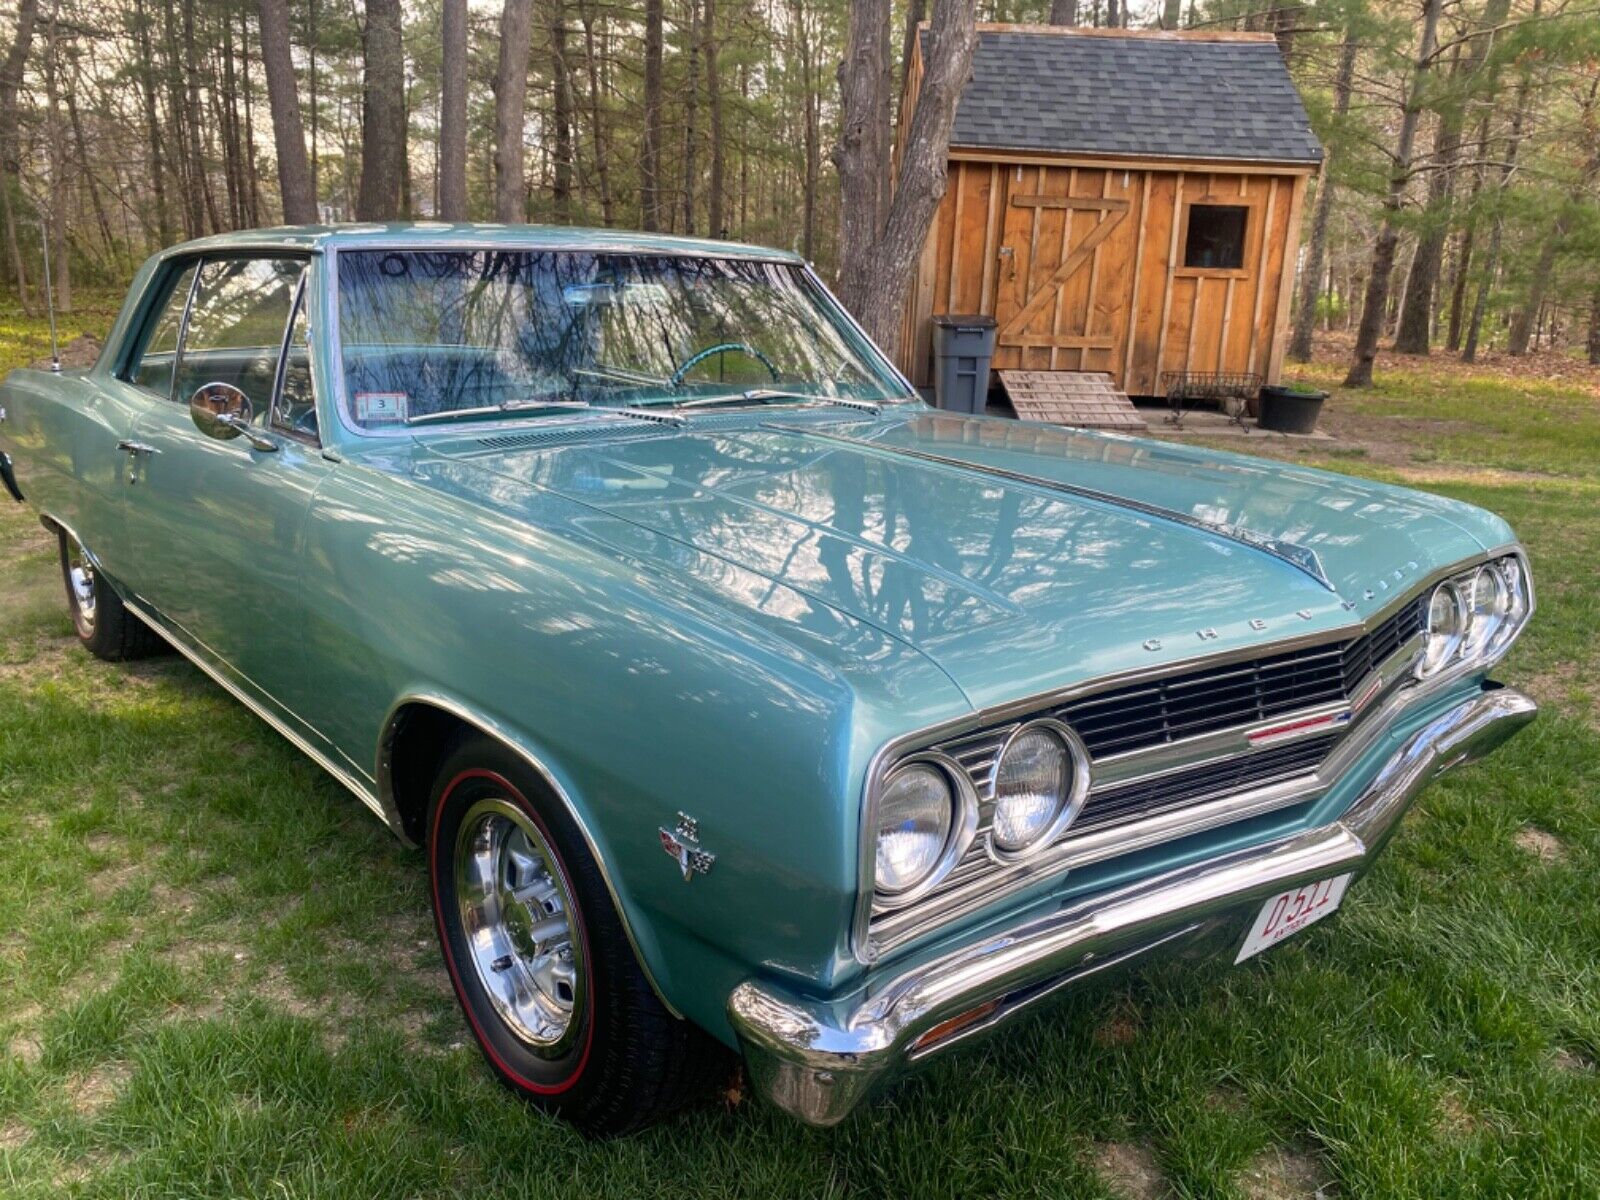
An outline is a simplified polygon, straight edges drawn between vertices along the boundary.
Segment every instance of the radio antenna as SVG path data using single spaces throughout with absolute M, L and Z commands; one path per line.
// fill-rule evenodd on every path
M 51 371 L 60 374 L 62 367 L 59 352 L 56 319 L 54 307 L 50 262 L 50 244 L 47 224 L 42 214 L 39 223 L 43 256 L 43 277 L 49 324 L 51 345 Z

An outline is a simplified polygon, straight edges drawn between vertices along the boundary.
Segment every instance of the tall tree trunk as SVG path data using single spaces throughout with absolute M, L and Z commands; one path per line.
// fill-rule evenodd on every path
M 308 0 L 307 15 L 307 32 L 308 76 L 310 111 L 310 175 L 311 191 L 314 201 L 320 204 L 320 169 L 319 126 L 320 102 L 318 62 L 318 0 Z
M 60 72 L 59 50 L 60 46 L 57 12 L 53 10 L 48 24 L 44 72 L 46 91 L 46 147 L 48 156 L 47 221 L 50 228 L 50 248 L 53 258 L 51 281 L 55 308 L 59 313 L 72 313 L 73 304 L 67 222 L 69 192 L 66 163 L 66 144 L 59 112 Z
M 296 81 L 291 54 L 288 19 L 285 0 L 259 0 L 259 15 L 261 50 L 272 122 L 284 221 L 288 224 L 307 224 L 317 221 L 317 210 L 306 154 Z
M 149 16 L 143 0 L 135 0 L 134 17 L 135 46 L 139 61 L 135 69 L 139 84 L 150 151 L 150 175 L 157 220 L 158 239 L 163 247 L 171 245 L 173 237 L 167 202 L 164 157 L 155 86 L 154 65 Z
M 1600 285 L 1597 285 L 1591 294 L 1586 346 L 1588 362 L 1592 365 L 1600 366 Z
M 1322 279 L 1328 228 L 1335 188 L 1331 170 L 1331 160 L 1325 160 L 1312 221 L 1306 258 L 1302 271 L 1297 309 L 1287 353 L 1295 361 L 1308 362 L 1311 357 L 1318 288 Z M 1349 111 L 1358 42 L 1353 24 L 1347 28 L 1341 45 L 1335 81 L 1334 125 L 1341 126 Z
M 663 107 L 662 84 L 663 62 L 663 0 L 645 0 L 645 26 L 643 52 L 644 127 L 641 145 L 641 224 L 646 230 L 657 231 L 663 226 L 661 163 L 663 139 Z
M 442 0 L 440 125 L 438 160 L 439 182 L 439 215 L 442 220 L 456 222 L 465 221 L 467 216 L 467 57 L 468 19 L 467 0 Z
M 919 27 L 926 18 L 926 0 L 907 0 L 904 30 L 902 44 L 900 77 L 902 88 L 909 71 Z M 1052 24 L 1075 24 L 1076 13 L 1075 0 L 1056 0 L 1052 10 Z M 1054 20 L 1056 8 L 1066 8 L 1071 10 L 1072 20 L 1062 21 Z
M 552 199 L 557 220 L 562 223 L 570 223 L 574 156 L 574 109 L 569 61 L 565 6 L 564 0 L 549 0 L 551 7 L 550 43 L 552 56 L 554 142 Z
M 220 229 L 221 224 L 201 142 L 201 109 L 198 69 L 200 59 L 196 37 L 195 0 L 182 0 L 182 25 L 184 49 L 184 74 L 189 156 L 192 164 L 190 171 L 191 183 L 198 186 L 199 195 L 194 202 L 199 207 L 203 206 L 202 214 L 197 217 L 197 228 L 203 229 L 207 218 L 213 230 Z
M 1503 214 L 1497 212 L 1492 224 L 1481 277 L 1468 323 L 1460 360 L 1467 363 L 1475 362 L 1488 297 L 1497 276 L 1504 224 Z M 1524 126 L 1527 119 L 1532 88 L 1532 71 L 1525 67 L 1519 80 L 1510 128 L 1500 169 L 1497 189 L 1502 195 L 1509 186 L 1516 167 Z M 1534 0 L 1531 11 L 1536 19 L 1540 14 L 1543 0 Z
M 194 177 L 195 157 L 185 149 L 190 145 L 188 111 L 184 95 L 183 62 L 178 33 L 178 20 L 172 0 L 163 0 L 163 50 L 165 61 L 166 104 L 168 109 L 168 127 L 171 132 L 170 157 L 177 184 L 186 238 L 196 238 L 203 232 L 203 202 L 201 198 L 199 181 Z
M 8 256 L 21 304 L 25 312 L 31 312 L 27 276 L 21 252 L 12 192 L 19 192 L 20 167 L 17 134 L 18 96 L 37 18 L 37 0 L 20 0 L 12 43 L 0 71 L 0 211 L 4 222 Z
M 1399 231 L 1396 219 L 1404 203 L 1404 195 L 1411 171 L 1413 145 L 1423 97 L 1424 84 L 1434 56 L 1442 0 L 1427 0 L 1419 50 L 1408 87 L 1383 209 L 1382 225 L 1375 245 L 1369 279 L 1351 367 L 1344 381 L 1346 387 L 1366 387 L 1372 385 L 1372 370 L 1387 305 Z
M 225 180 L 227 185 L 230 228 L 242 228 L 245 224 L 244 197 L 246 186 L 242 162 L 243 148 L 237 108 L 238 88 L 236 74 L 231 13 L 224 12 L 222 22 L 221 64 L 222 68 L 221 88 L 212 90 L 212 102 L 220 122 Z
M 709 119 L 710 163 L 707 204 L 708 210 L 708 235 L 715 238 L 726 238 L 729 232 L 725 225 L 724 206 L 725 173 L 724 120 L 723 101 L 719 78 L 719 42 L 717 33 L 715 0 L 704 0 L 704 21 L 702 42 L 705 64 Z
M 860 22 L 852 10 L 846 68 L 841 72 L 842 137 L 837 156 L 841 188 L 841 297 L 869 334 L 892 357 L 898 353 L 904 303 L 933 215 L 947 185 L 949 140 L 957 101 L 971 74 L 971 59 L 976 44 L 975 7 L 969 0 L 935 0 L 925 70 L 917 103 L 902 143 L 897 185 L 882 228 L 865 228 L 851 210 L 869 202 L 878 187 L 876 157 L 863 153 L 862 124 L 871 117 L 874 82 L 887 49 L 886 26 L 879 13 L 870 12 Z M 888 0 L 858 0 L 854 8 L 887 7 Z
M 504 223 L 520 223 L 526 220 L 524 189 L 524 133 L 532 12 L 532 0 L 506 0 L 501 15 L 495 94 L 495 220 Z
M 1471 188 L 1467 201 L 1467 218 L 1460 236 L 1452 272 L 1451 298 L 1446 348 L 1453 353 L 1460 351 L 1464 320 L 1465 296 L 1476 243 L 1476 235 L 1479 216 L 1477 209 L 1478 199 L 1486 178 L 1486 169 L 1482 159 L 1487 151 L 1489 136 L 1489 116 L 1486 111 L 1479 123 L 1475 140 L 1479 161 L 1474 168 Z
M 1403 353 L 1428 354 L 1430 347 L 1435 295 L 1452 208 L 1456 168 L 1467 111 L 1465 99 L 1448 105 L 1441 114 L 1435 146 L 1435 169 L 1429 179 L 1426 214 L 1427 222 L 1422 228 L 1408 278 L 1395 349 Z M 1477 94 L 1478 76 L 1486 58 L 1493 35 L 1485 34 L 1474 38 L 1465 57 L 1459 61 L 1451 74 L 1465 85 L 1468 97 Z M 1505 21 L 1511 0 L 1487 0 L 1481 19 L 1482 28 L 1492 30 Z
M 689 19 L 685 45 L 684 126 L 682 161 L 683 171 L 682 201 L 683 205 L 683 233 L 692 237 L 695 232 L 695 186 L 697 178 L 697 135 L 696 122 L 698 102 L 698 56 L 695 52 L 699 39 L 700 0 L 688 0 Z
M 363 73 L 362 166 L 355 216 L 360 221 L 388 221 L 397 218 L 400 206 L 406 134 L 404 60 L 400 0 L 366 0 L 366 24 L 363 33 Z
M 603 225 L 610 227 L 615 224 L 614 201 L 609 170 L 609 148 L 601 96 L 601 91 L 595 42 L 593 0 L 583 0 L 580 16 L 584 31 L 585 62 L 595 169 L 600 199 Z
M 1182 13 L 1182 0 L 1164 0 L 1162 15 L 1160 26 L 1163 30 L 1175 30 L 1180 26 Z
M 102 198 L 91 161 L 76 96 L 82 77 L 75 69 L 73 78 L 65 89 L 66 105 L 74 142 L 79 169 L 87 185 L 98 228 L 112 264 L 119 264 L 121 257 Z
M 803 168 L 802 183 L 802 254 L 808 261 L 814 258 L 818 193 L 821 162 L 820 98 L 817 93 L 814 51 L 811 39 L 811 20 L 804 0 L 794 0 L 792 7 L 800 60 L 803 98 L 802 115 Z
M 241 57 L 240 72 L 244 97 L 244 138 L 248 187 L 248 222 L 252 227 L 261 226 L 259 177 L 254 119 L 255 92 L 251 68 L 249 21 L 246 12 L 241 10 L 239 14 L 241 34 Z

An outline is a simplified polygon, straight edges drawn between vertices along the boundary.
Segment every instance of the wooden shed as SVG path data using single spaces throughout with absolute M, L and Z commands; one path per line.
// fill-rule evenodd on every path
M 1167 372 L 1252 373 L 1276 383 L 1283 354 L 1304 192 L 1322 152 L 1271 34 L 1175 33 L 980 24 L 972 77 L 958 104 L 950 154 L 949 185 L 931 228 L 908 303 L 901 366 L 918 385 L 930 383 L 930 317 L 943 313 L 983 313 L 999 322 L 995 369 L 1105 371 L 1129 395 L 1164 395 Z M 912 111 L 922 74 L 925 29 L 907 73 L 904 112 Z

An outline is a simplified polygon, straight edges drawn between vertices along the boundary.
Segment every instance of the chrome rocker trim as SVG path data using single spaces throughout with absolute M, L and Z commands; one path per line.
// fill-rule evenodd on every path
M 993 1024 L 1043 995 L 1164 943 L 1181 943 L 1225 914 L 1243 915 L 1253 904 L 1289 887 L 1347 872 L 1365 872 L 1415 798 L 1437 775 L 1492 751 L 1533 719 L 1537 706 L 1525 696 L 1508 688 L 1490 688 L 1443 713 L 1405 740 L 1341 819 L 1293 836 L 1153 877 L 988 936 L 872 985 L 865 993 L 844 1001 L 811 1000 L 747 980 L 729 996 L 728 1016 L 739 1040 L 753 1087 L 774 1104 L 808 1124 L 835 1125 L 871 1092 L 921 1057 Z M 997 999 L 997 1010 L 933 1046 L 917 1049 L 917 1040 L 944 1022 Z

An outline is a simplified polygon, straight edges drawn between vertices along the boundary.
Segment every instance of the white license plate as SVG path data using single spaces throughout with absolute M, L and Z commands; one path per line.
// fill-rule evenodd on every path
M 1330 879 L 1307 884 L 1269 898 L 1263 906 L 1235 960 L 1237 964 L 1273 946 L 1331 914 L 1338 908 L 1352 875 L 1348 873 Z

